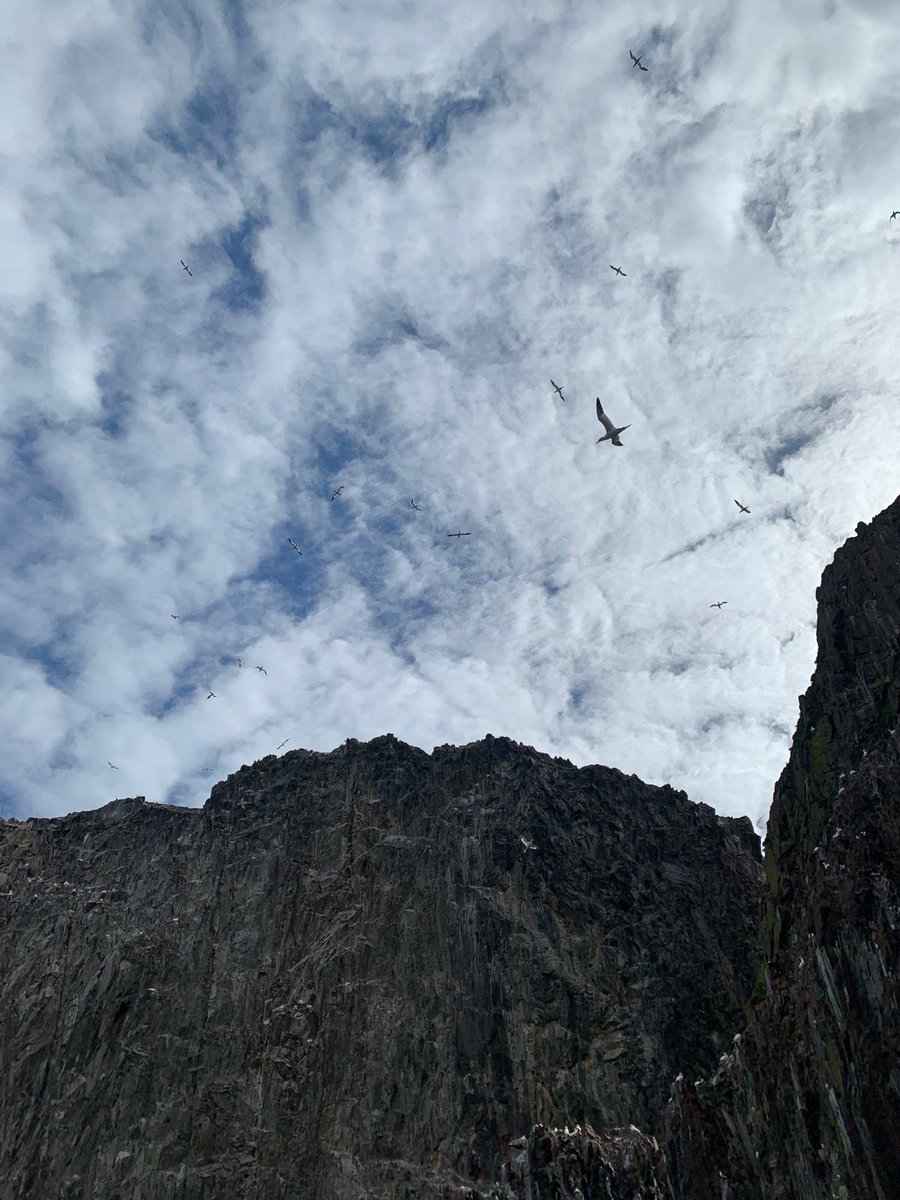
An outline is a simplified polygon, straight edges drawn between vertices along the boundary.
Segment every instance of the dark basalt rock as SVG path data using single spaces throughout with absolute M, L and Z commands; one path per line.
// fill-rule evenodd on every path
M 538 1123 L 611 1129 L 641 1123 L 640 1146 L 659 1133 L 672 1076 L 709 1072 L 741 1023 L 755 973 L 761 875 L 759 844 L 747 819 L 722 818 L 678 793 L 599 766 L 581 769 L 501 738 L 423 753 L 388 736 L 325 754 L 298 751 L 244 768 L 215 787 L 203 811 L 128 800 L 64 818 L 0 823 L 0 1199 L 255 1200 L 444 1197 L 450 1187 L 490 1187 L 514 1142 Z M 547 1163 L 546 1134 L 532 1135 L 535 1178 Z
M 810 687 L 800 703 L 800 718 L 788 764 L 777 785 L 766 838 L 766 893 L 761 962 L 750 1023 L 711 1079 L 677 1081 L 671 1103 L 669 1155 L 674 1195 L 689 1200 L 720 1200 L 725 1177 L 731 1200 L 889 1200 L 900 1196 L 900 723 L 900 506 L 899 500 L 839 549 L 819 588 L 818 662 Z

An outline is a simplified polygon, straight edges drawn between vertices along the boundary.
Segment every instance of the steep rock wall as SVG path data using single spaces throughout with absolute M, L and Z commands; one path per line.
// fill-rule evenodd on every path
M 678 793 L 599 766 L 581 769 L 499 738 L 425 754 L 388 737 L 322 754 L 298 751 L 245 768 L 216 787 L 203 810 L 176 809 L 130 799 L 62 819 L 0 824 L 0 1199 L 108 1200 L 345 1200 L 443 1197 L 455 1184 L 486 1185 L 498 1177 L 511 1143 L 538 1122 L 611 1128 L 635 1121 L 656 1133 L 672 1076 L 709 1070 L 740 1024 L 755 971 L 761 873 L 758 842 L 747 819 L 722 818 Z

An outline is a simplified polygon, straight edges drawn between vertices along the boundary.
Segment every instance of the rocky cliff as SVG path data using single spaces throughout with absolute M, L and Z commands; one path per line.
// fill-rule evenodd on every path
M 216 786 L 203 811 L 172 808 L 132 799 L 64 818 L 0 824 L 0 1198 L 323 1200 L 446 1196 L 459 1186 L 489 1186 L 532 1125 L 641 1126 L 644 1148 L 659 1132 L 672 1077 L 708 1073 L 741 1024 L 755 972 L 761 872 L 759 845 L 748 820 L 723 818 L 681 794 L 599 766 L 580 769 L 500 738 L 426 754 L 388 737 L 322 754 L 299 751 L 257 763 Z M 628 1148 L 628 1138 L 603 1150 L 612 1171 Z
M 766 840 L 766 880 L 761 963 L 750 1024 L 713 1076 L 695 1084 L 689 1072 L 673 1088 L 669 1166 L 675 1196 L 693 1200 L 893 1200 L 900 1195 L 900 697 L 900 499 L 839 549 L 818 590 L 818 661 L 811 685 L 804 697 L 790 759 L 776 787 Z

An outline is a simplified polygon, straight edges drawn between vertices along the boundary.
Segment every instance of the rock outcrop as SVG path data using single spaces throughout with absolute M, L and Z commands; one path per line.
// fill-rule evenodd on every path
M 741 1023 L 756 969 L 761 875 L 759 845 L 748 819 L 723 818 L 684 796 L 602 767 L 579 768 L 499 738 L 424 754 L 388 736 L 323 754 L 298 751 L 245 768 L 214 788 L 204 810 L 179 809 L 130 799 L 60 819 L 0 823 L 0 1200 L 60 1197 L 66 1200 L 339 1200 L 441 1197 L 498 1180 L 515 1141 L 539 1123 L 613 1129 L 639 1123 L 642 1152 L 659 1132 L 672 1077 L 709 1072 Z M 608 1135 L 603 1153 L 585 1150 L 587 1166 L 623 1161 Z M 547 1136 L 537 1138 L 536 1178 L 547 1151 Z
M 673 1087 L 669 1167 L 675 1197 L 693 1200 L 893 1200 L 900 1195 L 900 697 L 900 504 L 899 500 L 841 548 L 825 572 L 818 595 L 818 662 L 802 706 L 789 762 L 777 785 L 766 837 L 766 881 L 761 963 L 750 1023 L 711 1077 L 698 1082 L 689 1075 Z

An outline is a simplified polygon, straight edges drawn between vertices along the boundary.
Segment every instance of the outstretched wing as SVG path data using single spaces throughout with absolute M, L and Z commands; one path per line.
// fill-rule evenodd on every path
M 615 431 L 615 426 L 605 414 L 598 397 L 596 400 L 596 408 L 598 420 L 601 422 L 607 434 L 613 434 Z

